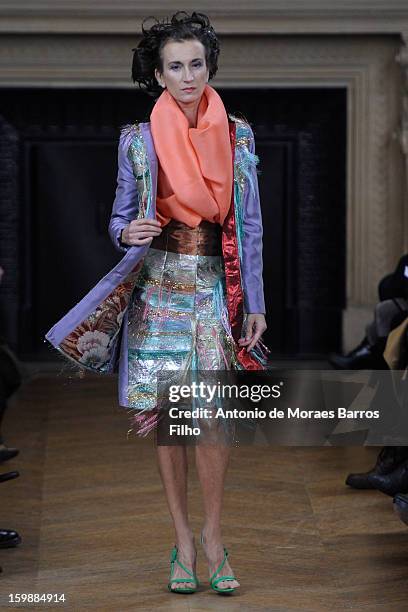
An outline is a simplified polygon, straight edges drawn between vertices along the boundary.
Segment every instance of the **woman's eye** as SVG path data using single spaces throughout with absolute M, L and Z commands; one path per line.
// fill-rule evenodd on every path
M 203 64 L 201 61 L 193 64 L 192 63 L 192 67 L 195 68 L 201 68 Z M 180 65 L 171 65 L 170 68 L 170 70 L 176 71 L 177 70 L 180 68 Z

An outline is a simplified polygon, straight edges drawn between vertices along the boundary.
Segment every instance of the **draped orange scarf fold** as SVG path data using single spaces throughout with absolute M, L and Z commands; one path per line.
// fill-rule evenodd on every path
M 222 99 L 216 91 L 207 83 L 199 103 L 196 128 L 190 127 L 187 118 L 172 95 L 165 89 L 157 100 L 150 116 L 152 136 L 159 163 L 156 215 L 162 226 L 166 225 L 172 218 L 183 222 L 191 227 L 196 227 L 203 219 L 222 225 L 230 207 L 233 181 L 232 156 L 228 118 Z

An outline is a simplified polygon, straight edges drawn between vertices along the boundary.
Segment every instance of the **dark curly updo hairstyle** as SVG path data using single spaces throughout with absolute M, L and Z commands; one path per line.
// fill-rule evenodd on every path
M 184 11 L 178 11 L 169 19 L 159 20 L 154 17 L 147 17 L 142 24 L 142 39 L 136 48 L 132 49 L 134 53 L 132 67 L 132 79 L 134 83 L 138 83 L 139 87 L 151 96 L 156 97 L 161 94 L 163 90 L 157 82 L 155 75 L 155 69 L 163 72 L 162 56 L 161 52 L 165 44 L 170 40 L 180 42 L 195 39 L 201 42 L 205 49 L 206 64 L 209 70 L 209 80 L 213 78 L 217 71 L 220 48 L 216 33 L 210 23 L 209 19 L 205 14 L 194 12 L 190 15 Z M 147 30 L 144 25 L 148 19 L 154 19 L 155 23 Z

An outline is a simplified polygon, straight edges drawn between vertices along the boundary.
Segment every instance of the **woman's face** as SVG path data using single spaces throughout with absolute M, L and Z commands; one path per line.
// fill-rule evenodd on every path
M 155 71 L 156 78 L 161 86 L 165 86 L 170 94 L 182 105 L 187 105 L 199 101 L 203 92 L 209 77 L 209 71 L 206 64 L 204 46 L 200 41 L 193 39 L 180 42 L 171 40 L 166 43 L 162 50 L 162 58 L 163 72 Z

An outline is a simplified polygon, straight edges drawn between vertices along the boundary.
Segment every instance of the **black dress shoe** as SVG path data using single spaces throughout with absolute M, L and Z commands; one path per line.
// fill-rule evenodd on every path
M 358 346 L 345 356 L 335 353 L 329 354 L 328 359 L 329 363 L 336 369 L 352 370 L 365 369 L 388 369 L 388 366 L 383 357 L 383 353 L 385 348 L 385 342 L 382 340 L 378 342 L 375 346 L 371 345 L 365 337 Z
M 9 472 L 0 474 L 0 483 L 3 482 L 19 477 L 19 472 L 17 471 L 11 471 L 13 472 Z
M 0 529 L 0 548 L 8 548 L 15 547 L 21 543 L 21 537 L 15 530 Z
M 408 447 L 402 446 L 387 446 L 382 449 L 377 458 L 375 466 L 369 471 L 365 473 L 352 473 L 347 476 L 346 483 L 349 486 L 356 489 L 376 489 L 371 476 L 376 474 L 381 475 L 391 474 L 400 464 L 408 458 Z
M 394 498 L 393 503 L 394 510 L 403 522 L 408 525 L 408 496 L 401 493 L 397 493 Z
M 398 466 L 392 473 L 383 475 L 372 473 L 368 478 L 374 488 L 388 495 L 393 496 L 399 493 L 408 493 L 408 460 L 406 460 Z
M 19 449 L 6 447 L 5 445 L 0 445 L 0 462 L 4 462 L 8 460 L 13 458 L 19 454 Z

